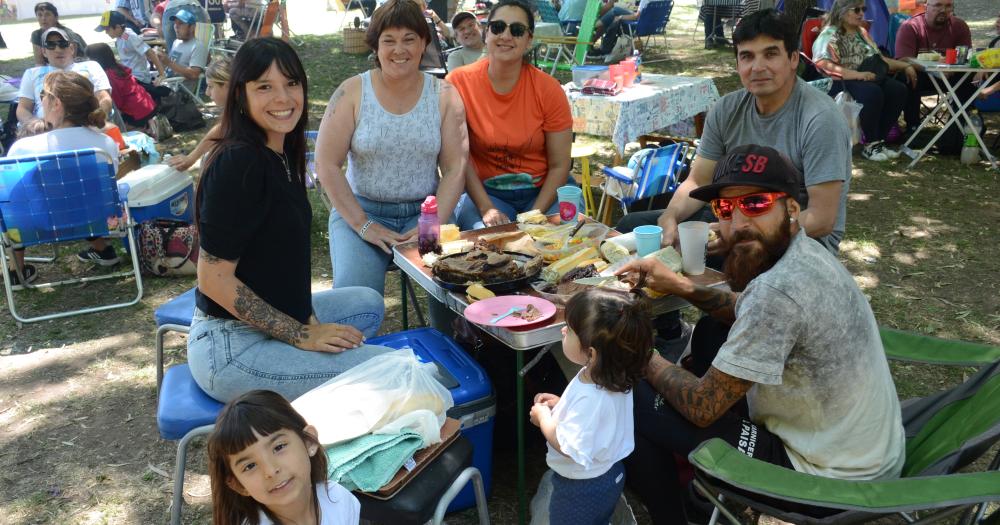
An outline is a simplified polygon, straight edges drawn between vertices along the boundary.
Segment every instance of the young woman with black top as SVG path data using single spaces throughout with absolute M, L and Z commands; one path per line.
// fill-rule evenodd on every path
M 189 364 L 196 383 L 211 396 L 223 402 L 254 389 L 274 390 L 290 400 L 389 348 L 367 345 L 363 341 L 376 333 L 385 312 L 382 296 L 369 288 L 343 288 L 311 294 L 310 231 L 312 216 L 304 182 L 307 85 L 304 68 L 292 47 L 278 39 L 266 38 L 249 41 L 235 55 L 226 106 L 221 121 L 221 140 L 212 151 L 196 197 L 197 220 L 200 236 L 196 309 L 188 343 Z

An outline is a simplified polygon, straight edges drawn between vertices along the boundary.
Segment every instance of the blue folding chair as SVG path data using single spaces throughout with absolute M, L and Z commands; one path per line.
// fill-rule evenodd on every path
M 673 0 L 658 0 L 650 2 L 640 13 L 637 20 L 625 22 L 624 28 L 633 39 L 633 52 L 635 45 L 635 38 L 642 38 L 642 49 L 648 49 L 649 39 L 655 36 L 662 36 L 665 47 L 667 42 L 665 32 L 673 7 Z
M 4 267 L 2 272 L 9 311 L 18 323 L 33 322 L 129 306 L 139 302 L 143 291 L 132 221 L 127 208 L 120 197 L 114 174 L 113 161 L 106 152 L 96 149 L 84 149 L 33 156 L 9 157 L 0 159 L 0 252 Z M 13 292 L 15 288 L 6 269 L 15 249 L 83 240 L 96 237 L 127 237 L 132 266 L 130 271 L 35 284 L 26 283 L 20 269 L 15 269 L 23 288 L 48 288 L 64 284 L 79 283 L 129 276 L 135 276 L 136 296 L 124 302 L 27 317 L 17 314 Z
M 607 181 L 602 185 L 603 193 L 597 217 L 604 217 L 605 206 L 610 206 L 610 199 L 616 199 L 620 204 L 623 214 L 628 214 L 630 206 L 643 199 L 674 192 L 680 183 L 679 177 L 688 162 L 690 144 L 681 142 L 656 148 L 643 149 L 631 158 L 628 166 L 601 167 Z M 648 205 L 652 207 L 652 198 Z

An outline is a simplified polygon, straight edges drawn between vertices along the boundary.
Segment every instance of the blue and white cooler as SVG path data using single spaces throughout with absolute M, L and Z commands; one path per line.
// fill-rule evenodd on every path
M 494 422 L 496 411 L 496 403 L 491 383 L 484 369 L 474 360 L 453 340 L 433 328 L 420 328 L 369 339 L 367 343 L 385 346 L 396 349 L 411 348 L 421 362 L 431 362 L 437 364 L 439 375 L 438 380 L 453 394 L 454 406 L 446 415 L 461 422 L 461 432 L 473 445 L 473 464 L 482 474 L 487 498 L 492 488 L 492 453 Z M 475 497 L 470 483 L 459 494 L 449 507 L 448 512 L 470 508 L 475 505 Z
M 157 219 L 175 220 L 194 223 L 194 181 L 192 176 L 186 173 L 180 172 L 165 164 L 146 165 L 130 173 L 118 180 L 119 192 L 127 201 L 133 220 L 137 223 Z

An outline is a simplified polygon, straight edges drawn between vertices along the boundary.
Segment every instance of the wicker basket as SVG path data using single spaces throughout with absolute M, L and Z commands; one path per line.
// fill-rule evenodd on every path
M 369 49 L 365 42 L 366 30 L 357 28 L 343 28 L 343 52 L 351 54 L 358 54 L 367 53 Z

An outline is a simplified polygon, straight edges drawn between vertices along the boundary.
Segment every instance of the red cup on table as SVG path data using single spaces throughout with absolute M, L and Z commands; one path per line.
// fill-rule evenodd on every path
M 945 51 L 945 63 L 949 65 L 954 65 L 957 61 L 957 48 L 950 48 Z
M 623 73 L 622 68 L 620 64 L 610 64 L 609 67 L 609 73 L 610 79 L 616 82 L 619 87 L 623 87 L 624 85 Z
M 623 87 L 628 88 L 632 87 L 634 82 L 635 76 L 635 70 L 627 67 L 623 67 L 622 78 L 623 76 Z

